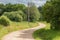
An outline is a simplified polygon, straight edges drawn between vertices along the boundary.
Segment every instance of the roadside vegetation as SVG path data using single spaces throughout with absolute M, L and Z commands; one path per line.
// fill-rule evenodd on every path
M 34 32 L 33 35 L 36 40 L 60 40 L 60 10 L 59 12 L 60 8 L 60 1 L 58 0 L 49 0 L 51 1 L 47 1 L 46 4 L 43 5 L 45 6 L 39 7 L 40 12 L 41 10 L 43 22 L 44 21 L 48 22 L 46 24 L 46 28 L 40 29 Z M 41 8 L 41 9 L 40 10 L 40 8 Z M 48 28 L 48 29 L 47 30 L 47 28 Z
M 29 25 L 28 22 L 24 21 L 25 22 L 10 22 L 12 23 L 8 26 L 6 26 L 0 25 L 0 40 L 1 40 L 2 37 L 7 34 L 14 31 L 21 30 L 34 27 L 38 26 L 38 23 L 37 22 L 33 23 L 35 22 L 29 22 Z
M 12 32 L 13 31 L 20 30 L 33 27 L 37 26 L 39 21 L 45 21 L 47 22 L 42 22 L 46 24 L 46 28 L 40 29 L 34 32 L 33 35 L 36 40 L 60 40 L 60 0 L 47 0 L 45 4 L 42 6 L 38 7 L 37 8 L 35 4 L 31 2 L 32 3 L 27 3 L 30 5 L 26 6 L 23 4 L 13 4 L 9 3 L 4 5 L 5 4 L 0 4 L 0 39 L 6 34 Z M 29 23 L 28 24 L 28 22 L 29 22 Z
M 60 40 L 60 31 L 55 30 L 51 30 L 50 27 L 50 23 L 46 23 L 42 22 L 47 25 L 46 26 L 46 27 L 35 31 L 33 34 L 33 36 L 35 40 Z
M 40 13 L 37 7 L 32 3 L 33 5 L 30 4 L 30 7 L 27 7 L 23 4 L 14 4 L 8 3 L 10 4 L 7 4 L 3 5 L 5 4 L 0 4 L 0 40 L 1 40 L 2 37 L 11 32 L 24 29 L 31 28 L 38 26 L 38 21 L 40 17 Z M 28 9 L 30 9 L 29 12 L 29 18 L 28 15 Z M 33 11 L 33 12 L 32 13 L 32 11 Z M 28 19 L 29 19 L 29 20 L 28 21 Z

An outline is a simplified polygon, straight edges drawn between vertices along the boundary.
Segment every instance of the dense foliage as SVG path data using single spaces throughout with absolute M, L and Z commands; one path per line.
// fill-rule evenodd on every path
M 30 21 L 38 21 L 40 17 L 40 15 L 39 11 L 35 5 L 33 4 L 35 3 L 32 3 L 28 6 L 30 6 L 28 10 L 29 10 L 29 15 L 28 15 L 30 19 Z
M 21 22 L 21 21 L 30 21 L 30 22 L 33 22 L 34 21 L 35 22 L 35 21 L 38 21 L 40 17 L 40 14 L 38 9 L 34 3 L 29 3 L 29 6 L 25 6 L 24 4 L 11 4 L 11 3 L 9 3 L 4 5 L 4 4 L 0 4 L 0 16 L 7 16 L 9 20 L 14 21 L 14 22 Z M 28 20 L 28 19 L 30 19 Z M 32 4 L 33 4 L 33 5 Z M 29 7 L 30 6 L 30 7 Z
M 5 4 L 0 4 L 0 15 L 1 15 L 5 12 L 17 11 L 20 10 L 24 11 L 26 7 L 24 4 L 13 4 L 9 3 L 7 4 L 3 5 Z
M 47 1 L 47 2 L 42 8 L 42 14 L 44 18 L 45 21 L 46 19 L 46 21 L 51 23 L 51 29 L 54 29 L 59 30 L 60 28 L 60 0 L 49 0 L 51 1 Z
M 3 15 L 7 16 L 11 21 L 14 21 L 19 22 L 23 20 L 22 16 L 18 14 L 20 13 L 17 12 L 5 12 Z
M 10 25 L 10 20 L 5 16 L 1 16 L 0 19 L 0 24 L 6 26 Z

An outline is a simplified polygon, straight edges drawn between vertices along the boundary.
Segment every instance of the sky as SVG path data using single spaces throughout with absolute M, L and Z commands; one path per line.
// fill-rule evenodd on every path
M 0 0 L 0 3 L 6 4 L 9 3 L 16 4 L 17 3 L 21 3 L 27 5 L 27 3 L 32 1 L 34 3 L 38 6 L 41 6 L 45 4 L 46 2 L 46 0 Z

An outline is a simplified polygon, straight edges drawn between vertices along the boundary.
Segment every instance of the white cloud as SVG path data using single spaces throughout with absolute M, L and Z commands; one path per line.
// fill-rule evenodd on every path
M 11 4 L 18 3 L 22 3 L 26 5 L 28 1 L 32 1 L 38 6 L 44 5 L 43 4 L 47 1 L 45 0 L 0 0 L 0 3 L 5 3 L 3 4 L 9 3 L 13 3 Z

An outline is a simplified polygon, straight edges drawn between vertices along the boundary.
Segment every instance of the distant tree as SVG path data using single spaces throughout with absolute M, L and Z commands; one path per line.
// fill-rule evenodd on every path
M 23 4 L 14 4 L 8 3 L 10 4 L 6 4 L 5 7 L 5 11 L 8 12 L 15 11 L 22 10 L 23 11 L 24 10 L 26 6 Z
M 39 6 L 38 9 L 40 13 L 42 9 L 42 6 Z
M 40 20 L 38 21 L 45 21 L 43 20 L 44 18 L 42 15 L 42 6 L 39 6 L 38 9 L 40 13 Z
M 22 11 L 27 7 L 23 4 L 14 4 L 14 7 L 12 7 L 16 9 L 14 10 L 22 10 Z
M 9 3 L 5 5 L 5 12 L 9 12 L 13 10 L 12 7 L 13 5 L 10 3 Z
M 4 11 L 4 4 L 0 4 L 0 17 L 3 13 Z
M 38 8 L 36 7 L 34 3 L 29 3 L 28 12 L 28 14 L 30 21 L 38 21 L 40 17 L 40 14 Z

